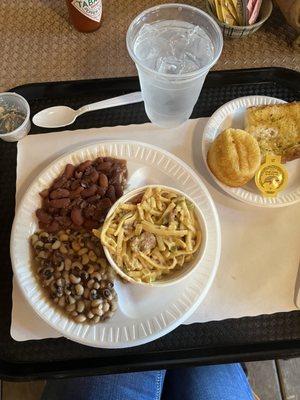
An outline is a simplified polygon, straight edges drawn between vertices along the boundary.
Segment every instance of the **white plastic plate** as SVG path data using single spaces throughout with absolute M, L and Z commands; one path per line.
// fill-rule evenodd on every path
M 163 336 L 181 324 L 194 312 L 206 295 L 216 273 L 220 256 L 221 244 L 220 227 L 217 212 L 210 195 L 198 175 L 185 163 L 170 153 L 159 148 L 144 143 L 125 141 L 108 142 L 108 141 L 82 147 L 61 157 L 49 165 L 33 182 L 26 192 L 17 210 L 11 234 L 11 256 L 14 273 L 23 292 L 29 303 L 41 318 L 67 338 L 86 345 L 107 348 L 124 348 L 143 344 Z M 117 282 L 116 287 L 119 300 L 119 308 L 113 317 L 106 322 L 95 325 L 76 324 L 55 309 L 42 292 L 32 270 L 29 238 L 38 228 L 35 211 L 40 205 L 39 192 L 49 186 L 62 171 L 67 163 L 77 164 L 87 159 L 94 159 L 100 156 L 108 156 L 127 159 L 129 178 L 127 191 L 148 184 L 160 184 L 174 187 L 185 192 L 197 203 L 203 215 L 207 229 L 207 236 L 205 250 L 201 262 L 187 278 L 176 284 L 162 288 Z
M 279 207 L 291 205 L 300 201 L 300 159 L 290 162 L 285 164 L 289 175 L 287 187 L 275 197 L 265 197 L 261 195 L 253 179 L 242 187 L 234 188 L 226 185 L 221 182 L 213 175 L 208 166 L 207 161 L 207 155 L 210 145 L 219 134 L 224 130 L 231 127 L 235 128 L 244 129 L 244 122 L 245 112 L 248 107 L 255 106 L 273 104 L 286 103 L 282 100 L 265 96 L 247 96 L 232 100 L 219 108 L 211 117 L 208 121 L 203 133 L 202 150 L 204 161 L 210 174 L 214 180 L 226 193 L 239 200 L 246 203 L 261 207 Z

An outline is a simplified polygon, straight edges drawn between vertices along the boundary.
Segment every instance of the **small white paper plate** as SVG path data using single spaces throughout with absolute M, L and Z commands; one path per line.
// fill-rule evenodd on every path
M 124 348 L 143 344 L 163 336 L 184 322 L 196 309 L 207 294 L 217 270 L 220 257 L 221 243 L 220 225 L 216 209 L 211 197 L 199 176 L 181 160 L 170 153 L 159 148 L 145 143 L 126 141 L 107 141 L 82 147 L 61 157 L 49 165 L 33 182 L 26 192 L 17 210 L 11 234 L 11 257 L 14 273 L 21 288 L 29 303 L 41 318 L 67 338 L 86 345 L 107 348 Z M 96 325 L 77 324 L 66 317 L 51 305 L 41 290 L 31 267 L 31 256 L 29 238 L 38 228 L 35 211 L 40 205 L 39 192 L 49 186 L 62 171 L 67 163 L 77 164 L 87 159 L 94 159 L 100 156 L 109 156 L 126 159 L 129 173 L 128 190 L 148 184 L 160 184 L 174 187 L 189 195 L 198 205 L 204 218 L 207 231 L 205 251 L 198 267 L 185 279 L 171 286 L 161 288 L 116 282 L 116 288 L 119 300 L 119 307 L 112 319 Z
M 227 186 L 218 180 L 212 173 L 207 163 L 207 155 L 210 145 L 219 134 L 224 130 L 231 127 L 233 128 L 244 129 L 244 122 L 245 112 L 248 107 L 273 104 L 286 103 L 282 100 L 265 96 L 247 96 L 232 100 L 219 108 L 211 117 L 204 128 L 202 146 L 202 153 L 204 161 L 210 174 L 216 183 L 227 193 L 233 197 L 245 203 L 261 207 L 279 207 L 291 205 L 300 201 L 300 159 L 284 164 L 288 171 L 288 184 L 285 190 L 279 193 L 276 197 L 272 198 L 261 195 L 253 179 L 242 187 L 235 188 Z

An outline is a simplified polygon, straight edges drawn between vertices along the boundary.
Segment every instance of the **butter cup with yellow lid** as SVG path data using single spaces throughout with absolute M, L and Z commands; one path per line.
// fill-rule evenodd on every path
M 287 186 L 288 180 L 288 173 L 285 167 L 281 163 L 281 157 L 279 156 L 268 154 L 265 161 L 260 167 L 255 174 L 255 184 L 265 197 L 276 197 L 278 193 L 283 190 Z

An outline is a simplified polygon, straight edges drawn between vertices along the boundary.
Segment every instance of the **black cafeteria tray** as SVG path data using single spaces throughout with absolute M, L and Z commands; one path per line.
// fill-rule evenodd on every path
M 14 215 L 16 166 L 16 144 L 0 141 L 0 207 L 1 212 L 0 249 L 0 378 L 17 380 L 77 376 L 182 366 L 296 356 L 300 356 L 300 311 L 259 316 L 182 326 L 162 338 L 142 346 L 125 349 L 112 350 L 91 348 L 75 343 L 63 338 L 21 342 L 14 341 L 10 335 L 11 312 L 12 274 L 9 252 L 10 231 Z M 283 68 L 267 68 L 263 69 L 237 70 L 210 72 L 194 110 L 192 117 L 210 116 L 217 108 L 226 102 L 237 97 L 256 94 L 273 96 L 287 101 L 300 100 L 300 73 Z M 76 108 L 88 103 L 138 90 L 139 86 L 137 78 L 122 78 L 118 79 L 92 80 L 30 84 L 11 89 L 22 95 L 28 100 L 33 114 L 46 107 L 59 104 L 65 104 Z M 78 118 L 70 129 L 86 128 L 146 122 L 147 120 L 142 103 L 92 112 Z M 50 131 L 32 126 L 31 134 Z

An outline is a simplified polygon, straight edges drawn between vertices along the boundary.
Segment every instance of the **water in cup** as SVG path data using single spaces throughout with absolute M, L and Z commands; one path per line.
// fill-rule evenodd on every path
M 138 71 L 146 112 L 150 120 L 157 125 L 168 128 L 178 126 L 188 119 L 198 98 L 206 76 L 210 68 L 220 56 L 223 44 L 221 31 L 215 21 L 205 13 L 197 8 L 185 5 L 167 4 L 144 11 L 132 23 L 127 34 L 127 44 L 129 52 L 136 64 Z
M 165 74 L 173 74 L 178 75 L 196 71 L 209 64 L 213 59 L 214 54 L 213 43 L 203 29 L 198 26 L 182 21 L 163 21 L 153 24 L 148 24 L 144 25 L 138 35 L 134 44 L 134 51 L 136 56 L 144 65 L 153 70 Z

